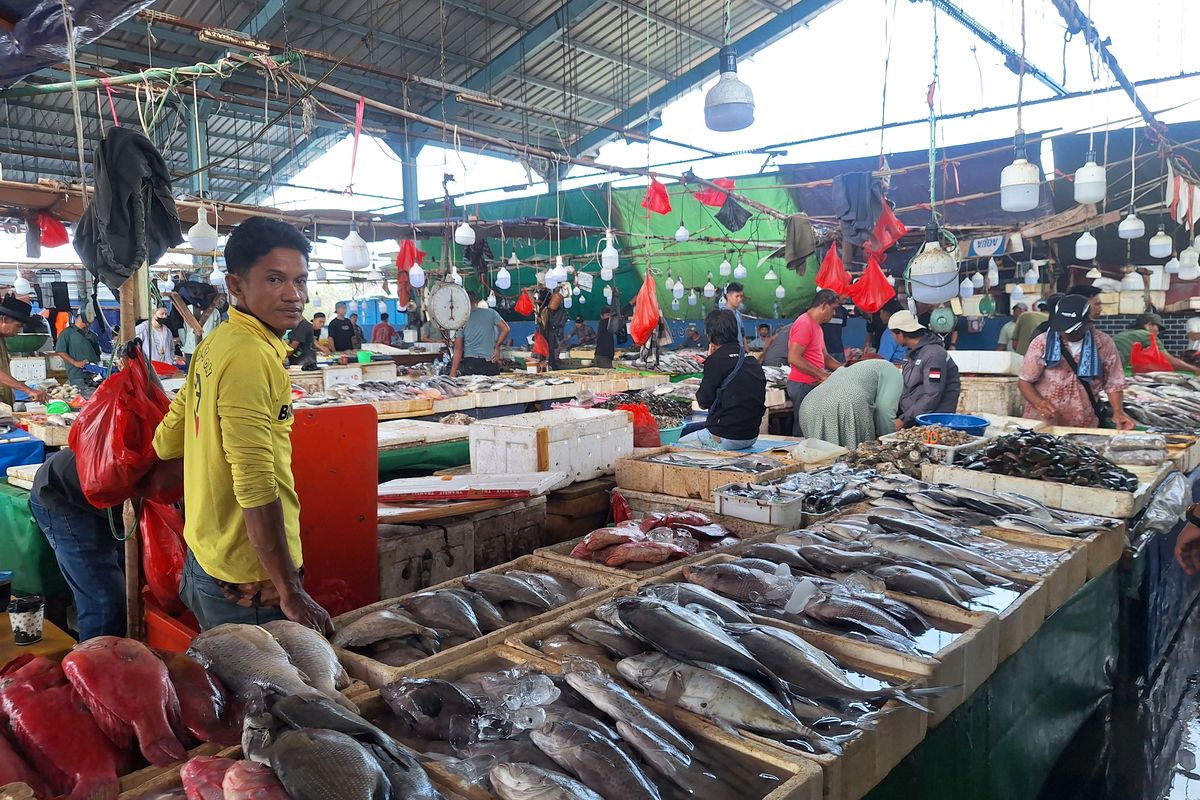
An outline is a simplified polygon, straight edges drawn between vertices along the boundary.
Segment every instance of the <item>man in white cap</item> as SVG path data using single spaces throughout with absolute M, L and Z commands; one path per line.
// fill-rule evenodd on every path
M 958 368 L 949 357 L 940 338 L 924 327 L 910 311 L 902 310 L 892 314 L 888 324 L 899 345 L 909 348 L 903 367 L 903 386 L 896 429 L 914 426 L 918 416 L 930 413 L 956 413 L 961 387 Z

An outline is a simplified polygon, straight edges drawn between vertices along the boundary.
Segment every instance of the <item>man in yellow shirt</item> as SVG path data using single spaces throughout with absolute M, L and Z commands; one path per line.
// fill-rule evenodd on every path
M 229 320 L 203 339 L 196 348 L 186 381 L 156 433 L 154 447 L 161 460 L 183 459 L 186 512 L 184 536 L 189 549 L 180 595 L 205 630 L 226 622 L 257 624 L 285 617 L 326 633 L 333 631 L 329 615 L 302 587 L 299 504 L 291 468 L 292 387 L 283 363 L 290 352 L 281 335 L 299 324 L 307 297 L 309 242 L 299 231 L 280 221 L 252 217 L 232 231 L 225 248 L 228 293 L 237 305 L 229 310 Z

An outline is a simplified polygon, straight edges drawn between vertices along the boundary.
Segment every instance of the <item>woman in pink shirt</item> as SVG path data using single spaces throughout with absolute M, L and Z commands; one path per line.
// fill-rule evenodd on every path
M 820 289 L 813 297 L 808 310 L 799 316 L 791 328 L 788 341 L 788 359 L 791 369 L 787 387 L 787 394 L 793 405 L 793 412 L 796 416 L 795 435 L 802 436 L 798 415 L 802 402 L 809 392 L 828 377 L 830 373 L 841 365 L 826 352 L 821 326 L 832 319 L 840 303 L 838 295 L 830 289 Z

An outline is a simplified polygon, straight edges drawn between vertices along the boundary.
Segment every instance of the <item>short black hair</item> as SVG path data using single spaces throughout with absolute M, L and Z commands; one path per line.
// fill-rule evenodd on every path
M 387 322 L 389 318 L 389 314 L 385 312 L 380 314 L 380 321 L 383 322 Z
M 770 325 L 765 323 L 762 323 L 757 326 L 758 331 L 765 329 L 769 332 L 770 330 Z
M 1067 294 L 1085 297 L 1090 299 L 1102 293 L 1101 289 L 1092 285 L 1082 284 L 1072 286 L 1068 289 Z
M 356 318 L 358 317 L 358 313 L 356 312 L 354 312 L 349 315 L 351 317 Z
M 744 293 L 744 286 L 739 282 L 734 281 L 729 283 L 725 288 L 725 294 L 727 295 L 732 292 L 739 292 Z
M 897 299 L 893 297 L 886 302 L 880 310 L 882 312 L 894 313 L 901 310 L 904 310 L 904 306 Z
M 585 318 L 581 315 L 577 315 L 575 318 L 575 322 L 578 323 L 583 323 Z
M 705 319 L 706 333 L 713 344 L 722 345 L 738 342 L 740 334 L 736 317 L 731 311 L 718 309 L 709 313 Z
M 348 308 L 346 301 L 339 301 L 335 303 L 335 311 L 340 308 L 343 309 Z
M 326 315 L 322 312 L 317 312 L 319 313 L 314 314 L 312 318 L 313 321 L 317 320 L 318 318 L 323 320 L 326 319 Z
M 819 306 L 823 306 L 840 304 L 840 298 L 838 294 L 832 290 L 826 289 L 820 289 L 814 295 L 810 303 L 808 308 L 811 309 Z
M 292 249 L 301 253 L 307 262 L 311 252 L 311 243 L 299 230 L 282 221 L 263 217 L 252 217 L 236 226 L 227 241 L 223 252 L 228 274 L 245 275 L 257 261 L 276 248 Z

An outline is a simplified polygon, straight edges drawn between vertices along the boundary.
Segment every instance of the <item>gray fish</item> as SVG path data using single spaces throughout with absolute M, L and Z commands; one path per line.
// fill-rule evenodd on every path
M 492 788 L 502 800 L 601 800 L 601 796 L 571 777 L 526 763 L 501 763 L 491 768 L 489 775 Z
M 467 601 L 475 615 L 480 629 L 485 632 L 490 632 L 504 628 L 509 624 L 499 609 L 489 600 L 481 594 L 467 589 L 455 589 L 451 588 L 444 591 L 457 595 Z
M 506 577 L 513 578 L 543 589 L 552 597 L 556 605 L 562 605 L 574 599 L 580 589 L 579 585 L 570 580 L 542 572 L 515 570 L 509 570 L 504 573 Z
M 783 606 L 796 590 L 797 581 L 793 578 L 750 568 L 734 563 L 725 563 L 683 566 L 682 573 L 686 581 L 705 587 L 716 593 L 742 602 L 763 603 Z
M 546 715 L 545 720 L 549 722 L 554 721 L 566 721 L 588 729 L 601 736 L 612 741 L 620 741 L 620 736 L 615 730 L 595 716 L 571 707 L 560 700 L 542 707 Z
M 307 626 L 288 620 L 277 620 L 261 626 L 270 633 L 288 654 L 294 664 L 305 676 L 309 684 L 348 709 L 357 713 L 357 707 L 338 691 L 350 686 L 350 679 L 330 644 L 323 636 Z
M 698 584 L 692 583 L 671 583 L 669 584 L 648 584 L 639 590 L 639 594 L 683 605 L 700 605 L 714 612 L 725 622 L 751 622 L 750 617 L 740 605 Z
M 719 779 L 690 754 L 684 753 L 647 731 L 619 720 L 616 724 L 622 739 L 629 743 L 649 766 L 680 788 L 690 796 L 703 798 L 707 800 L 736 800 L 741 794 L 735 793 L 731 787 Z
M 404 772 L 394 762 L 385 769 L 380 757 L 390 762 L 383 752 L 367 746 L 340 732 L 322 729 L 284 730 L 270 747 L 270 765 L 292 800 L 391 800 L 395 798 L 441 798 L 418 765 L 413 764 Z
M 392 737 L 356 713 L 352 713 L 341 707 L 335 705 L 327 698 L 319 697 L 289 696 L 275 700 L 269 709 L 272 715 L 293 729 L 319 728 L 337 731 L 382 748 L 398 760 L 412 757 Z
M 757 543 L 743 549 L 740 555 L 751 558 L 760 558 L 776 563 L 786 564 L 791 568 L 805 572 L 811 572 L 815 569 L 801 554 L 798 548 L 784 544 L 774 543 Z
M 597 645 L 615 657 L 622 658 L 643 653 L 646 648 L 638 640 L 608 623 L 597 619 L 585 618 L 572 623 L 568 627 L 568 631 L 571 636 L 584 643 Z
M 439 635 L 435 630 L 418 622 L 402 610 L 396 609 L 382 609 L 359 618 L 337 631 L 332 641 L 333 645 L 339 647 L 362 647 L 389 639 L 401 639 L 407 637 L 414 637 L 426 652 L 432 654 L 439 650 Z
M 963 559 L 957 555 L 952 553 L 939 544 L 906 534 L 874 537 L 871 542 L 872 546 L 879 551 L 895 557 L 925 562 L 940 566 L 963 567 Z
M 305 682 L 304 677 L 291 661 L 287 653 L 269 632 L 257 625 L 223 624 L 200 633 L 194 638 L 187 654 L 217 675 L 223 684 L 236 695 L 242 697 L 255 696 L 260 689 L 273 691 L 281 695 L 311 695 L 320 693 Z
M 753 558 L 743 557 L 727 563 L 750 570 L 765 573 L 768 575 L 778 575 L 782 577 L 791 577 L 791 566 L 783 565 L 785 573 L 780 575 L 781 565 L 773 561 L 761 558 Z M 814 568 L 810 568 L 809 572 L 816 573 L 822 572 Z
M 606 800 L 660 800 L 659 791 L 627 754 L 610 741 L 589 730 L 568 722 L 556 721 L 531 731 L 530 735 L 535 744 L 553 760 Z
M 801 555 L 810 563 L 822 570 L 828 572 L 845 572 L 871 568 L 878 565 L 882 559 L 878 554 L 866 552 L 847 551 L 832 545 L 804 545 L 797 548 Z
M 400 599 L 400 605 L 418 622 L 436 630 L 440 630 L 474 639 L 482 636 L 478 621 L 469 603 L 462 597 L 452 592 L 436 590 L 428 592 L 422 592 Z
M 444 680 L 434 679 L 401 678 L 384 686 L 380 691 L 380 695 L 391 710 L 417 735 L 427 739 L 448 741 L 456 747 L 462 747 L 474 740 L 476 732 L 475 720 L 484 713 L 478 702 L 457 686 Z
M 893 565 L 877 568 L 873 574 L 883 580 L 891 590 L 965 607 L 968 598 L 957 585 L 948 583 L 925 571 L 902 565 Z
M 564 676 L 568 684 L 598 709 L 612 718 L 652 732 L 655 736 L 682 751 L 690 751 L 694 746 L 668 722 L 649 709 L 623 687 L 601 671 L 594 663 L 575 660 L 564 665 Z
M 809 616 L 828 623 L 859 628 L 869 633 L 881 633 L 910 640 L 912 635 L 902 623 L 888 613 L 869 603 L 848 595 L 827 594 L 814 597 L 805 607 L 804 613 Z
M 423 659 L 431 654 L 412 644 L 410 638 L 385 640 L 374 644 L 367 648 L 367 655 L 374 660 L 387 665 L 397 667 L 404 666 Z
M 563 604 L 555 601 L 556 596 L 539 583 L 531 583 L 512 577 L 495 573 L 478 572 L 462 578 L 464 586 L 483 595 L 494 603 L 513 601 L 526 604 L 542 610 L 548 610 Z
M 538 646 L 539 650 L 561 662 L 571 659 L 584 659 L 592 661 L 602 668 L 610 671 L 615 670 L 615 663 L 609 657 L 608 651 L 598 645 L 582 642 L 570 636 L 561 634 L 555 634 L 543 639 Z

